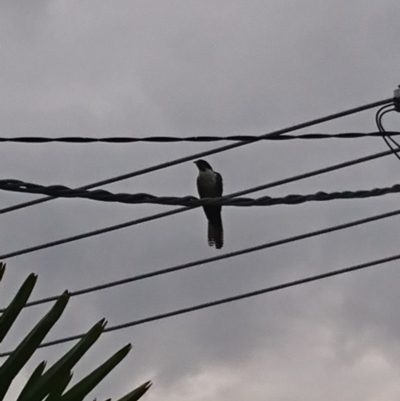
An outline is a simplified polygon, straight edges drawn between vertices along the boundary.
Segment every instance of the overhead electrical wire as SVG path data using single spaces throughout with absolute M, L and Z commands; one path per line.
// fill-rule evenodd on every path
M 124 174 L 108 179 L 103 180 L 77 188 L 78 189 L 90 189 L 124 180 L 173 166 L 189 161 L 208 156 L 256 142 L 264 139 L 270 137 L 278 136 L 326 122 L 330 121 L 387 104 L 393 103 L 393 98 L 386 99 L 360 106 L 312 120 L 268 133 L 255 138 L 256 139 L 246 142 L 239 142 L 204 151 L 170 161 L 151 166 L 147 168 L 140 169 L 130 173 Z M 32 201 L 16 204 L 15 205 L 0 209 L 0 214 L 6 213 L 52 200 L 55 198 L 49 197 L 44 197 Z
M 104 328 L 103 333 L 117 331 L 151 322 L 160 320 L 188 313 L 221 305 L 265 294 L 282 290 L 288 288 L 301 285 L 360 270 L 398 260 L 400 260 L 400 254 L 392 256 L 332 271 L 299 279 L 253 291 L 200 304 L 190 307 L 175 310 L 170 312 L 159 314 L 125 323 Z M 73 335 L 42 343 L 37 348 L 44 348 L 81 339 L 86 333 Z M 0 357 L 10 356 L 13 351 L 0 353 Z
M 257 198 L 249 198 L 237 197 L 220 201 L 219 198 L 205 198 L 199 199 L 193 196 L 178 197 L 166 196 L 157 196 L 145 193 L 127 194 L 129 193 L 113 193 L 103 190 L 96 190 L 92 191 L 84 190 L 76 190 L 60 185 L 56 185 L 46 186 L 24 182 L 17 180 L 0 180 L 0 190 L 24 193 L 46 194 L 55 197 L 81 199 L 86 199 L 105 202 L 115 202 L 132 205 L 147 204 L 174 206 L 201 206 L 212 200 L 213 204 L 227 206 L 247 207 L 256 206 L 297 205 L 312 201 L 328 201 L 342 199 L 364 199 L 386 195 L 400 192 L 400 184 L 395 184 L 389 187 L 375 188 L 370 190 L 342 191 L 329 192 L 321 191 L 311 194 L 292 194 L 281 197 L 275 197 L 265 196 Z
M 4 260 L 56 246 L 95 236 L 136 225 L 143 223 L 183 212 L 196 208 L 198 206 L 191 206 L 189 207 L 182 207 L 172 210 L 148 216 L 123 223 L 107 227 L 68 237 L 58 240 L 52 241 L 31 247 L 24 248 L 19 250 L 6 253 L 0 255 L 0 260 Z M 320 169 L 286 178 L 248 189 L 240 191 L 218 198 L 220 201 L 225 200 L 250 193 L 270 188 L 308 178 L 344 168 L 376 159 L 389 155 L 393 151 L 385 151 L 345 162 L 333 165 Z M 213 204 L 214 200 L 209 200 L 203 204 Z M 400 151 L 400 148 L 395 152 Z
M 392 103 L 384 106 L 379 109 L 378 110 L 375 116 L 375 121 L 380 133 L 382 134 L 382 137 L 386 144 L 392 151 L 396 158 L 400 159 L 399 155 L 395 152 L 395 148 L 400 149 L 400 144 L 392 138 L 391 133 L 386 131 L 382 123 L 382 118 L 383 120 L 384 115 L 394 111 L 398 111 L 398 107 L 394 100 Z
M 71 297 L 78 296 L 100 291 L 127 284 L 163 275 L 185 270 L 194 267 L 208 264 L 214 262 L 231 258 L 250 253 L 283 245 L 342 230 L 400 215 L 400 209 L 393 211 L 384 213 L 332 226 L 277 240 L 231 252 L 207 258 L 185 263 L 162 269 L 140 274 L 135 276 L 125 278 L 70 292 Z M 28 302 L 24 307 L 30 307 L 48 303 L 58 300 L 58 296 L 51 296 Z M 6 308 L 2 308 L 0 313 L 4 312 Z
M 123 144 L 132 143 L 177 143 L 181 142 L 200 143 L 229 141 L 242 142 L 250 142 L 258 140 L 259 136 L 253 135 L 240 135 L 218 136 L 203 135 L 201 136 L 188 136 L 184 137 L 172 136 L 159 136 L 137 137 L 128 136 L 118 137 L 84 137 L 78 136 L 56 137 L 29 136 L 13 137 L 0 137 L 0 143 L 10 142 L 14 143 L 31 144 L 58 143 L 78 144 L 97 143 Z M 313 133 L 294 135 L 286 135 L 288 134 L 270 136 L 262 138 L 261 140 L 283 141 L 299 139 L 303 140 L 312 139 L 349 139 L 375 137 L 382 137 L 382 131 L 370 132 L 365 133 L 361 132 L 325 133 Z M 400 131 L 387 132 L 392 136 L 400 136 Z

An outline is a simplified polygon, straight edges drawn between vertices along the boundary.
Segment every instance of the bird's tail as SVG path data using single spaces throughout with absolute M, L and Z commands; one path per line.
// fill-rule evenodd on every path
M 215 246 L 217 250 L 218 249 L 222 249 L 224 242 L 223 229 L 222 220 L 220 217 L 218 220 L 210 221 L 208 223 L 208 242 L 209 246 Z

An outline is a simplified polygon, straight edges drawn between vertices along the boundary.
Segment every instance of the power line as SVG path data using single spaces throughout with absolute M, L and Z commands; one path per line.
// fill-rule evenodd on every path
M 380 133 L 382 134 L 382 137 L 387 146 L 391 149 L 395 157 L 400 160 L 399 155 L 394 151 L 395 147 L 400 148 L 399 143 L 393 139 L 390 133 L 386 131 L 382 123 L 382 118 L 383 120 L 384 115 L 394 111 L 399 111 L 397 103 L 393 102 L 393 103 L 382 107 L 378 110 L 375 116 L 375 121 Z M 392 143 L 394 146 L 393 148 Z M 396 95 L 395 98 L 396 100 Z
M 304 195 L 298 194 L 292 194 L 281 197 L 275 197 L 265 196 L 257 198 L 249 198 L 237 197 L 224 200 L 219 200 L 222 198 L 205 198 L 199 199 L 193 196 L 178 197 L 166 196 L 157 196 L 145 193 L 127 194 L 129 193 L 114 193 L 104 190 L 86 191 L 88 190 L 76 190 L 60 185 L 45 186 L 16 180 L 0 180 L 0 190 L 10 191 L 22 193 L 37 194 L 45 194 L 54 197 L 87 199 L 105 202 L 116 202 L 126 204 L 152 204 L 172 206 L 201 206 L 211 201 L 215 204 L 226 206 L 248 207 L 253 206 L 296 205 L 312 201 L 327 201 L 341 199 L 362 199 L 381 196 L 400 192 L 400 185 L 396 184 L 390 187 L 376 188 L 371 190 L 343 191 L 337 191 L 328 193 L 323 191 L 311 194 Z
M 100 291 L 122 285 L 144 280 L 154 277 L 184 270 L 194 267 L 250 253 L 291 243 L 345 229 L 400 215 L 400 209 L 376 215 L 321 229 L 312 231 L 298 235 L 293 236 L 251 247 L 246 248 L 239 250 L 212 257 L 186 263 L 126 278 L 70 292 L 71 297 L 78 296 Z M 51 296 L 29 302 L 24 307 L 30 307 L 56 301 L 59 296 Z M 0 313 L 4 312 L 6 308 L 2 308 Z
M 31 136 L 11 137 L 0 137 L 0 142 L 24 143 L 29 144 L 60 143 L 78 144 L 97 143 L 125 144 L 130 143 L 177 143 L 181 142 L 200 143 L 229 141 L 242 142 L 251 142 L 259 140 L 259 135 L 242 135 L 216 136 L 204 135 L 202 136 L 188 136 L 184 137 L 172 136 L 159 136 L 137 137 L 128 136 L 116 137 L 86 137 L 78 136 L 56 137 Z M 344 139 L 348 139 L 374 137 L 382 137 L 382 131 L 365 133 L 359 132 L 331 133 L 312 133 L 296 135 L 274 135 L 262 138 L 260 140 L 270 140 L 275 141 L 279 140 L 312 139 L 327 139 L 331 138 Z M 386 133 L 392 136 L 399 136 L 400 132 L 396 131 Z
M 0 255 L 0 260 L 4 260 L 56 246 L 99 235 L 158 219 L 190 210 L 195 208 L 195 206 L 184 207 L 148 216 L 123 223 L 96 230 L 50 242 L 31 247 L 25 248 Z M 241 191 L 219 198 L 220 200 L 224 200 L 258 191 L 297 181 L 347 167 L 380 158 L 389 155 L 393 151 L 386 151 L 359 158 L 320 169 L 287 178 Z M 207 204 L 213 204 L 213 199 L 204 203 Z M 399 148 L 396 152 L 400 152 Z
M 136 170 L 136 171 L 100 181 L 77 188 L 80 189 L 90 189 L 124 180 L 166 168 L 180 164 L 189 161 L 204 157 L 232 149 L 262 140 L 269 137 L 278 136 L 326 122 L 370 109 L 388 104 L 393 102 L 393 98 L 386 99 L 336 113 L 320 118 L 312 120 L 268 133 L 255 138 L 256 139 L 246 142 L 240 142 L 197 153 L 181 158 L 175 159 L 171 161 L 158 164 L 147 168 Z M 6 213 L 52 200 L 51 196 L 42 198 L 0 209 L 0 214 Z
M 117 331 L 151 322 L 168 318 L 180 315 L 229 303 L 261 295 L 312 282 L 371 267 L 395 261 L 400 259 L 400 253 L 389 257 L 368 262 L 341 269 L 335 270 L 320 274 L 306 277 L 302 279 L 295 280 L 262 289 L 212 301 L 185 308 L 179 309 L 169 312 L 155 315 L 145 318 L 117 325 L 106 327 L 103 332 L 110 332 Z M 44 348 L 81 339 L 86 334 L 84 333 L 46 342 L 41 344 L 38 348 Z M 0 353 L 0 357 L 10 356 L 13 351 Z

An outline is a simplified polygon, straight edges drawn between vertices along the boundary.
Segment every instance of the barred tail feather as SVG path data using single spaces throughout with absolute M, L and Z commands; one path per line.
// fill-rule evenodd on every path
M 208 242 L 209 246 L 215 246 L 217 250 L 218 249 L 222 249 L 224 241 L 222 221 L 220 221 L 216 224 L 214 221 L 213 223 L 209 222 L 208 225 Z

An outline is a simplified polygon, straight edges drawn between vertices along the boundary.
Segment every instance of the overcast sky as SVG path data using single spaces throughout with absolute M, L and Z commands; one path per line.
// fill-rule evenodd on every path
M 389 97 L 400 82 L 399 30 L 400 2 L 393 0 L 338 0 L 202 1 L 6 0 L 0 1 L 0 136 L 47 136 L 256 135 Z M 400 397 L 400 324 L 399 261 L 362 271 L 104 335 L 76 368 L 75 381 L 129 341 L 134 345 L 130 354 L 93 393 L 98 399 L 117 398 L 148 379 L 155 384 L 144 400 L 153 401 L 240 401 L 244 400 L 319 401 L 395 401 Z M 207 246 L 205 216 L 198 209 L 104 235 L 7 260 L 7 271 L 3 280 L 0 300 L 3 307 L 31 271 L 40 275 L 33 299 L 49 296 L 184 263 L 399 208 L 396 194 L 371 200 L 347 200 L 291 206 L 240 208 L 226 207 L 223 211 L 226 244 L 221 252 Z M 47 339 L 85 332 L 104 316 L 114 325 L 399 253 L 399 226 L 397 217 L 363 226 L 71 299 L 66 312 Z M 76 187 L 219 146 L 215 144 L 0 144 L 0 177 L 44 184 L 60 184 Z M 377 139 L 263 142 L 252 144 L 205 158 L 223 177 L 226 194 L 384 150 L 384 141 Z M 169 210 L 163 207 L 108 204 L 86 200 L 62 199 L 0 216 L 0 254 Z M 255 194 L 272 196 L 323 191 L 369 189 L 398 183 L 400 162 L 393 156 Z M 196 195 L 197 166 L 190 162 L 110 185 L 105 190 L 175 196 Z M 374 109 L 302 132 L 374 131 Z M 1 349 L 10 350 L 51 306 L 45 305 L 25 310 Z M 12 388 L 8 399 L 13 400 L 32 370 L 43 358 L 52 363 L 73 343 L 37 351 Z M 1 192 L 0 208 L 36 197 Z M 398 129 L 398 115 L 384 119 L 386 129 Z

